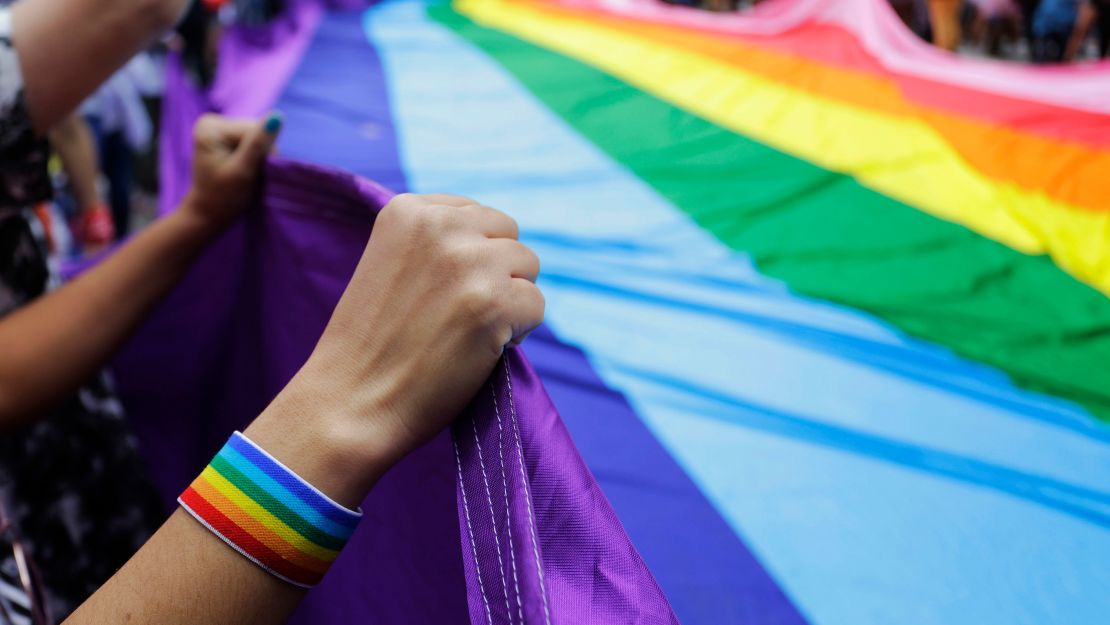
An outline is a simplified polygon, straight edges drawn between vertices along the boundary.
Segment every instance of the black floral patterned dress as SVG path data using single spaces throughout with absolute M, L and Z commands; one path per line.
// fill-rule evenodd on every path
M 38 567 L 52 617 L 59 622 L 113 574 L 149 536 L 164 517 L 136 450 L 108 376 L 102 373 L 25 429 L 0 434 L 0 501 Z M 0 8 L 0 318 L 47 292 L 54 284 L 44 248 L 41 228 L 31 207 L 50 198 L 52 190 L 47 170 L 48 146 L 31 128 L 17 56 L 11 43 L 9 10 Z M 19 618 L 22 599 L 13 595 L 11 536 L 0 537 L 0 596 Z

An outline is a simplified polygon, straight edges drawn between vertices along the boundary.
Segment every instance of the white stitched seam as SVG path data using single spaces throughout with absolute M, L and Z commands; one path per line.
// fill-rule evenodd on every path
M 463 501 L 464 513 L 468 534 L 472 548 L 472 554 L 481 595 L 487 616 L 488 625 L 493 625 L 492 616 L 488 599 L 485 591 L 479 564 L 475 539 L 470 516 L 462 470 L 461 457 L 456 439 L 452 431 L 451 436 L 456 462 L 458 474 L 459 486 Z
M 543 572 L 538 550 L 538 540 L 536 532 L 529 486 L 526 478 L 521 439 L 515 409 L 509 365 L 505 359 L 505 371 L 511 420 L 513 425 L 516 447 L 518 456 L 521 476 L 525 493 L 531 539 L 534 557 L 536 564 L 545 618 L 545 625 L 551 625 L 550 614 L 546 592 Z
M 503 427 L 497 394 L 493 384 L 491 384 L 491 393 L 498 429 L 498 450 L 505 503 L 505 515 L 512 575 L 518 615 L 521 625 L 525 623 L 519 585 L 511 525 L 511 508 L 508 493 L 508 487 L 503 450 Z
M 490 512 L 496 553 L 498 558 L 499 572 L 505 600 L 506 614 L 510 625 L 513 623 L 504 568 L 504 562 L 500 545 L 500 539 L 497 527 L 497 523 L 492 501 L 492 497 L 487 474 L 485 467 L 481 445 L 476 425 L 476 420 L 472 419 L 471 422 L 484 485 Z

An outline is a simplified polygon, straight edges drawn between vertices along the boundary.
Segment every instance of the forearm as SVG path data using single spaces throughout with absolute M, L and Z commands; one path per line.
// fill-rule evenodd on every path
M 186 0 L 35 0 L 16 4 L 12 11 L 13 38 L 23 72 L 27 99 L 35 128 L 43 134 L 72 111 L 107 78 L 164 31 L 170 28 L 188 4 Z
M 284 623 L 303 595 L 303 590 L 272 577 L 224 544 L 182 510 L 178 510 L 122 569 L 65 621 L 66 625 L 114 623 L 157 623 L 161 625 L 208 625 L 249 624 L 266 625 Z
M 303 596 L 304 590 L 275 578 L 229 547 L 180 508 L 130 561 L 67 620 L 66 625 L 134 622 L 167 625 L 266 625 L 284 623 Z M 351 427 L 342 424 L 342 410 L 318 393 L 319 384 L 292 384 L 245 432 L 251 439 L 314 486 L 345 506 L 355 508 L 390 461 L 367 454 L 368 445 L 358 436 L 348 436 Z M 306 412 L 310 405 L 316 406 L 314 412 Z
M 157 222 L 110 257 L 72 282 L 0 319 L 0 404 L 0 428 L 17 425 L 60 398 L 65 397 L 102 367 L 152 307 L 177 281 L 216 232 L 192 211 L 185 206 Z

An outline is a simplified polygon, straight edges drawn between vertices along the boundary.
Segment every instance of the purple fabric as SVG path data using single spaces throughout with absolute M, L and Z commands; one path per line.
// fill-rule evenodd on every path
M 678 622 L 581 458 L 533 370 L 520 351 L 512 349 L 454 427 L 391 469 L 363 504 L 365 519 L 323 583 L 310 593 L 291 623 L 346 623 L 612 623 L 649 624 Z M 120 392 L 167 505 L 194 478 L 229 435 L 255 417 L 301 366 L 321 333 L 362 253 L 377 210 L 390 194 L 373 183 L 349 174 L 277 159 L 268 165 L 260 204 L 202 256 L 188 276 L 133 337 L 115 363 Z
M 532 367 L 520 351 L 510 350 L 463 418 L 451 428 L 459 477 L 458 504 L 463 536 L 462 549 L 467 581 L 471 623 L 669 624 L 678 622 L 653 577 L 628 539 L 620 523 L 582 459 Z

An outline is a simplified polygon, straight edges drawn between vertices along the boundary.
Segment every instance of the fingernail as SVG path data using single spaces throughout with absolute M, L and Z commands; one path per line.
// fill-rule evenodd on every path
M 277 134 L 281 127 L 283 122 L 283 120 L 280 112 L 274 111 L 269 114 L 264 123 L 264 128 L 267 133 L 272 135 Z

